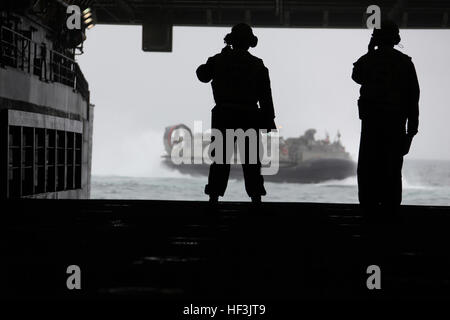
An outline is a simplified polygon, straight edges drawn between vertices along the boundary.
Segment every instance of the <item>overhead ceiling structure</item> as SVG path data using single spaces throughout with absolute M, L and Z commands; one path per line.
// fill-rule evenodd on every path
M 171 51 L 172 31 L 172 26 L 231 26 L 240 22 L 245 22 L 255 27 L 308 28 L 365 28 L 368 16 L 366 12 L 369 5 L 379 5 L 382 17 L 396 20 L 401 28 L 449 28 L 450 0 L 444 0 L 349 0 L 335 1 L 313 0 L 306 1 L 302 0 L 95 0 L 92 5 L 96 15 L 96 24 L 143 25 L 143 51 Z
M 407 1 L 387 0 L 382 1 L 372 0 L 337 0 L 333 1 L 313 0 L 308 1 L 302 0 L 95 0 L 93 6 L 97 13 L 97 22 L 103 24 L 141 24 L 145 21 L 155 19 L 163 12 L 169 13 L 174 25 L 191 26 L 228 26 L 244 21 L 256 27 L 316 27 L 339 28 L 358 28 L 365 27 L 366 9 L 369 5 L 379 5 L 383 13 L 390 13 L 394 11 L 396 18 L 400 20 L 403 28 L 449 28 L 450 0 L 411 0 Z

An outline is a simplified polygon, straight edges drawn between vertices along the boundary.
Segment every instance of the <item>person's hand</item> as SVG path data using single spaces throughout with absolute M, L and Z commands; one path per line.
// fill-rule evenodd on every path
M 231 47 L 232 46 L 227 45 L 221 50 L 221 54 L 222 53 L 230 52 L 232 50 Z
M 402 153 L 404 157 L 406 155 L 409 153 L 411 146 L 413 138 L 414 137 L 410 135 L 406 135 L 405 140 L 404 138 L 403 151 Z

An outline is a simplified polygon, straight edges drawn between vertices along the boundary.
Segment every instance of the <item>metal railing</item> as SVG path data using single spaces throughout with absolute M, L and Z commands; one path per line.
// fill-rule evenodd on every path
M 48 49 L 44 43 L 40 44 L 34 41 L 20 33 L 4 26 L 0 26 L 0 67 L 12 67 L 37 76 L 43 81 L 50 82 L 57 82 L 63 84 L 72 88 L 78 92 L 87 100 L 89 100 L 89 91 L 88 84 L 77 63 L 69 57 L 57 51 Z

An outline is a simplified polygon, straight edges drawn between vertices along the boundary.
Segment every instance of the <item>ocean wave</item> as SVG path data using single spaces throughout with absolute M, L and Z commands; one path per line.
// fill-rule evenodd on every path
M 435 189 L 439 186 L 428 185 L 424 184 L 410 183 L 404 177 L 402 181 L 403 187 L 403 189 L 422 190 L 428 190 Z
M 357 177 L 355 176 L 351 177 L 349 177 L 345 179 L 341 180 L 330 180 L 318 183 L 314 184 L 318 186 L 333 187 L 353 187 L 357 186 Z

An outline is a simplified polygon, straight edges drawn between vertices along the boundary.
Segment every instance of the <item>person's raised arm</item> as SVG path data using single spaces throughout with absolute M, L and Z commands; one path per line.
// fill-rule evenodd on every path
M 353 64 L 352 78 L 356 83 L 361 84 L 362 84 L 364 79 L 362 63 L 360 62 L 361 58 Z
M 211 58 L 209 58 L 206 63 L 199 66 L 196 71 L 197 76 L 200 81 L 206 83 L 212 80 L 213 78 L 213 74 L 214 70 L 213 65 L 213 59 Z

